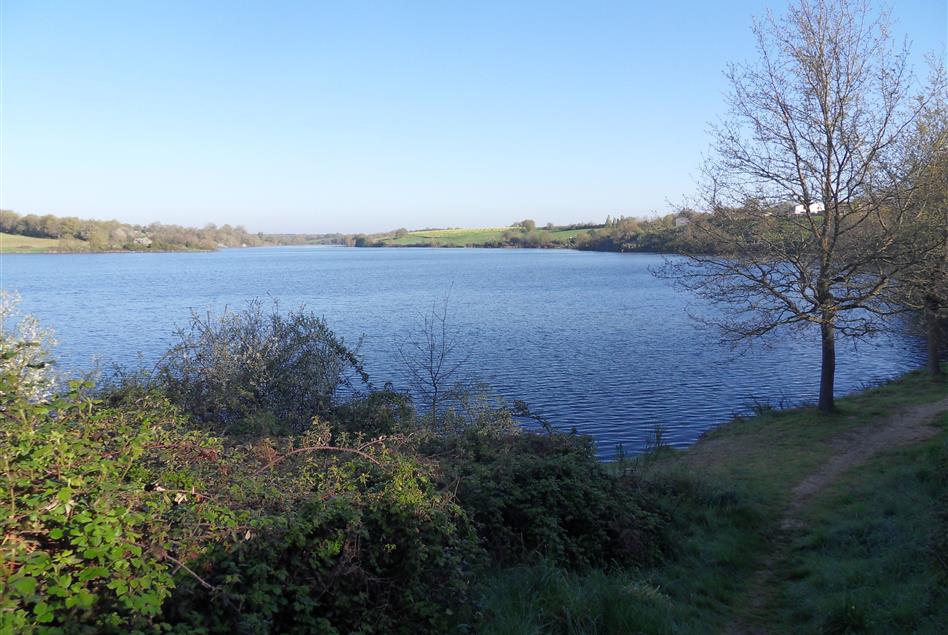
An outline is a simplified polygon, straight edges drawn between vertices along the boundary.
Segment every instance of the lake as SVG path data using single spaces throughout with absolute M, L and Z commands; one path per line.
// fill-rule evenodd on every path
M 224 250 L 213 253 L 33 255 L 2 255 L 2 289 L 19 291 L 23 307 L 56 332 L 59 366 L 76 371 L 118 363 L 133 366 L 152 364 L 170 344 L 175 325 L 185 325 L 191 312 L 244 306 L 249 299 L 273 297 L 288 309 L 303 304 L 326 319 L 350 344 L 364 336 L 361 351 L 374 384 L 404 386 L 403 371 L 395 350 L 395 339 L 421 320 L 421 314 L 448 295 L 452 322 L 468 342 L 465 375 L 484 381 L 507 400 L 522 399 L 561 430 L 573 427 L 596 438 L 601 456 L 610 457 L 621 442 L 628 452 L 640 451 L 658 424 L 664 427 L 666 440 L 677 447 L 693 443 L 701 433 L 759 402 L 788 405 L 816 399 L 820 359 L 817 335 L 781 337 L 770 347 L 737 352 L 718 342 L 715 332 L 690 320 L 688 311 L 705 312 L 708 307 L 649 274 L 649 268 L 662 263 L 662 256 L 549 250 L 433 249 L 351 249 L 332 247 L 290 247 Z M 843 394 L 922 365 L 923 344 L 910 336 L 893 336 L 851 346 L 842 344 L 838 353 L 838 394 Z

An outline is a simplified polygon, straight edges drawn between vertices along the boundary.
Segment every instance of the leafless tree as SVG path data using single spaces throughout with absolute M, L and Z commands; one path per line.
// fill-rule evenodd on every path
M 421 316 L 418 326 L 403 333 L 396 341 L 396 349 L 407 375 L 410 386 L 425 404 L 433 425 L 437 425 L 444 409 L 451 396 L 451 388 L 461 368 L 470 356 L 458 328 L 451 324 L 448 293 L 440 304 L 434 302 L 429 311 Z
M 725 73 L 730 85 L 728 115 L 714 128 L 712 150 L 704 166 L 700 205 L 712 214 L 692 224 L 694 233 L 718 255 L 691 254 L 683 259 L 669 261 L 660 273 L 722 307 L 724 317 L 712 320 L 728 338 L 739 340 L 775 334 L 783 327 L 819 329 L 822 354 L 819 409 L 833 412 L 837 336 L 859 337 L 882 329 L 881 320 L 899 310 L 892 294 L 899 274 L 921 261 L 934 247 L 916 235 L 907 249 L 907 232 L 917 211 L 912 188 L 906 186 L 904 144 L 926 102 L 915 93 L 917 84 L 907 63 L 907 44 L 896 46 L 890 34 L 888 15 L 859 0 L 798 0 L 779 18 L 770 13 L 754 23 L 757 61 L 731 65 Z

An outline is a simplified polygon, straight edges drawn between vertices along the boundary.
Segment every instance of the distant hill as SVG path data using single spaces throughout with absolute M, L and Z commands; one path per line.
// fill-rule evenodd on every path
M 535 248 L 567 248 L 596 251 L 641 252 L 677 252 L 692 244 L 690 217 L 671 214 L 659 218 L 643 219 L 628 217 L 608 218 L 604 224 L 580 223 L 571 225 L 538 227 L 534 221 L 528 219 L 506 227 L 472 228 L 434 228 L 415 230 L 402 229 L 376 234 L 351 234 L 334 238 L 331 242 L 357 247 L 512 247 Z
M 114 220 L 89 220 L 72 217 L 28 214 L 23 216 L 8 210 L 0 210 L 0 232 L 4 234 L 3 250 L 17 252 L 170 251 L 211 250 L 224 247 L 257 246 L 271 244 L 263 234 L 252 234 L 240 226 L 209 224 L 202 228 L 194 228 L 156 223 L 145 225 L 134 225 Z
M 508 227 L 495 228 L 476 228 L 430 229 L 411 231 L 397 231 L 378 240 L 386 246 L 448 246 L 452 247 L 517 246 L 558 246 L 563 247 L 571 245 L 577 235 L 586 232 L 589 228 L 577 229 L 553 228 L 526 230 L 520 227 Z

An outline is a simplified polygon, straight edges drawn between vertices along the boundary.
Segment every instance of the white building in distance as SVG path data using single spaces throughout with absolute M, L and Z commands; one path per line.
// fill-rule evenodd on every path
M 809 209 L 809 213 L 813 215 L 819 215 L 825 211 L 825 207 L 823 203 L 820 202 L 810 203 Z M 806 214 L 806 207 L 801 204 L 796 204 L 791 215 L 802 215 Z

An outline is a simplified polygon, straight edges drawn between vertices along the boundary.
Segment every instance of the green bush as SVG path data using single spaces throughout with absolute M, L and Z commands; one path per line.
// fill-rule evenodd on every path
M 3 473 L 0 561 L 0 632 L 417 633 L 468 630 L 478 620 L 471 588 L 491 564 L 517 563 L 547 556 L 558 566 L 636 564 L 649 560 L 658 549 L 661 521 L 632 479 L 612 476 L 596 461 L 590 439 L 574 435 L 520 433 L 510 410 L 480 392 L 461 392 L 436 432 L 419 428 L 409 397 L 387 388 L 337 403 L 333 397 L 347 372 L 362 373 L 357 360 L 323 324 L 308 314 L 265 315 L 254 305 L 239 317 L 196 322 L 154 377 L 131 373 L 95 396 L 80 382 L 57 394 L 36 328 L 7 332 L 0 342 L 0 457 Z M 205 428 L 244 434 L 215 438 Z M 169 394 L 198 420 L 184 415 Z M 282 365 L 305 374 L 291 378 Z
M 644 489 L 640 491 L 632 477 L 619 478 L 609 473 L 596 459 L 591 438 L 574 434 L 552 433 L 492 433 L 484 429 L 472 428 L 455 435 L 440 437 L 427 443 L 423 451 L 440 456 L 445 485 L 456 491 L 458 502 L 472 518 L 483 545 L 497 564 L 513 564 L 544 557 L 560 566 L 619 565 L 638 564 L 652 560 L 659 552 L 661 520 Z
M 397 633 L 444 632 L 460 618 L 468 604 L 470 575 L 483 556 L 463 511 L 434 486 L 429 469 L 396 451 L 381 451 L 378 465 L 358 458 L 338 457 L 327 463 L 321 455 L 311 455 L 288 471 L 297 491 L 308 489 L 305 501 L 286 514 L 260 519 L 252 539 L 221 545 L 193 566 L 214 589 L 210 591 L 191 577 L 183 577 L 165 617 L 183 632 L 238 633 Z
M 0 442 L 4 471 L 0 596 L 0 632 L 29 632 L 47 627 L 94 632 L 154 631 L 172 629 L 184 632 L 441 632 L 464 612 L 473 571 L 482 564 L 483 552 L 464 512 L 436 484 L 432 466 L 419 462 L 399 438 L 369 441 L 334 434 L 327 423 L 318 424 L 302 436 L 223 444 L 198 431 L 184 429 L 176 409 L 153 391 L 112 407 L 89 397 L 78 383 L 66 394 L 41 404 L 18 396 L 16 376 L 0 375 L 0 410 L 4 419 Z
M 68 394 L 40 403 L 23 398 L 19 376 L 5 371 L 0 377 L 0 413 L 3 419 L 0 442 L 4 474 L 2 492 L 4 513 L 0 519 L 0 530 L 4 537 L 0 552 L 0 632 L 28 632 L 41 627 L 68 627 L 72 630 L 118 631 L 152 628 L 173 585 L 172 570 L 189 557 L 205 534 L 200 528 L 212 516 L 221 527 L 227 524 L 226 510 L 214 510 L 193 496 L 195 466 L 216 454 L 214 445 L 197 433 L 183 431 L 176 423 L 176 412 L 159 398 L 144 400 L 133 409 L 104 408 L 83 394 L 81 384 L 74 384 Z
M 410 395 L 393 390 L 389 384 L 381 390 L 370 391 L 367 395 L 352 399 L 336 408 L 330 418 L 337 431 L 353 434 L 361 434 L 369 438 L 403 432 L 413 429 L 415 425 L 415 413 Z

